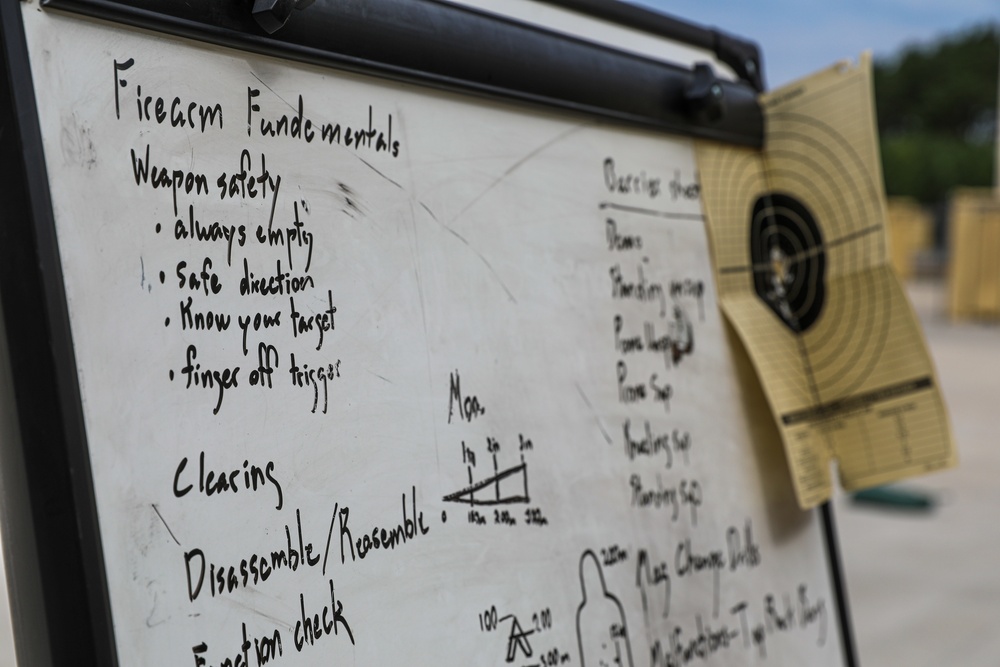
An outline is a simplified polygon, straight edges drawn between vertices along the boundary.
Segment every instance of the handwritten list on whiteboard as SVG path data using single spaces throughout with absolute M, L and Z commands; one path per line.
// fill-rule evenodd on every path
M 352 664 L 670 665 L 763 663 L 832 665 L 844 662 L 819 518 L 796 509 L 774 428 L 758 414 L 766 405 L 718 310 L 692 147 L 686 140 L 270 59 L 31 10 L 25 15 L 85 417 L 120 664 L 230 666 Z

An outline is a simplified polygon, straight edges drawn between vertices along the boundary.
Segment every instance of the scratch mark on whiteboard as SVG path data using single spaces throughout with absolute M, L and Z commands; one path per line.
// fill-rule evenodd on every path
M 453 229 L 447 226 L 443 225 L 445 229 L 458 239 L 473 251 L 486 266 L 497 281 L 506 293 L 510 301 L 516 304 L 517 300 L 513 294 L 501 279 L 499 275 L 486 257 L 470 244 L 466 239 Z
M 419 250 L 419 235 L 417 214 L 414 206 L 415 202 L 419 203 L 431 216 L 436 221 L 436 217 L 422 202 L 418 202 L 415 196 L 411 194 L 408 202 L 413 235 L 412 246 L 414 261 L 414 268 L 421 305 L 421 314 L 425 345 L 425 351 L 428 393 L 433 396 L 435 387 L 434 379 L 432 373 L 432 358 L 428 334 L 426 307 L 421 279 L 419 272 L 420 255 Z M 431 418 L 430 423 L 433 434 L 436 470 L 440 473 L 441 467 L 440 444 L 436 419 Z M 403 151 L 406 169 L 405 174 L 408 178 L 408 184 L 412 191 L 417 187 L 414 181 L 414 170 L 409 151 Z M 397 115 L 399 127 L 403 135 L 407 137 L 406 116 L 402 109 L 397 104 L 395 111 Z M 404 187 L 404 192 L 409 192 Z
M 534 149 L 517 161 L 506 170 L 487 187 L 474 198 L 452 218 L 452 222 L 458 219 L 486 195 L 513 173 L 527 162 L 546 149 L 556 143 L 588 126 L 590 124 L 582 124 L 567 129 L 557 135 Z
M 601 419 L 583 390 L 579 383 L 574 383 L 582 399 L 593 415 L 597 424 L 603 435 L 605 440 L 609 445 L 613 444 L 612 439 L 603 424 Z
M 432 363 L 427 322 L 426 303 L 424 295 L 420 267 L 419 233 L 417 225 L 417 218 L 412 198 L 409 203 L 410 213 L 410 219 L 412 223 L 412 239 L 413 265 L 417 289 L 420 301 L 421 317 L 425 346 L 425 352 L 428 388 L 429 395 L 434 395 L 434 384 L 431 372 Z M 440 457 L 436 421 L 432 419 L 431 423 L 434 432 L 436 464 L 440 470 Z
M 367 216 L 367 211 L 363 201 L 358 193 L 348 185 L 341 181 L 337 181 L 338 196 L 344 203 L 346 207 L 340 210 L 353 219 L 356 219 L 354 212 L 362 216 Z
M 62 129 L 60 136 L 60 145 L 64 160 L 69 164 L 77 164 L 91 170 L 97 162 L 96 150 L 88 127 L 81 123 L 76 113 L 65 115 L 61 118 Z
M 144 268 L 144 261 L 141 255 L 140 258 L 140 266 L 141 272 L 140 285 L 141 289 L 146 289 L 147 292 L 151 292 L 152 288 L 152 283 L 147 283 L 146 280 Z
M 236 598 L 227 598 L 227 601 L 251 612 L 261 617 L 269 620 L 279 626 L 288 626 L 287 622 L 274 616 L 262 612 L 258 607 L 241 601 Z M 256 589 L 247 589 L 253 591 Z
M 440 221 L 431 209 L 424 202 L 418 202 L 423 209 L 428 213 L 432 219 L 457 238 L 476 254 L 485 265 L 506 293 L 511 302 L 517 304 L 517 299 L 502 280 L 499 275 L 485 256 L 472 246 L 466 239 L 453 229 L 442 223 Z
M 158 596 L 154 591 L 153 607 L 146 619 L 145 623 L 148 628 L 152 628 L 158 625 L 160 625 L 168 621 L 170 617 L 164 618 L 154 623 L 152 620 L 156 612 L 156 605 L 158 600 Z
M 290 108 L 293 112 L 297 112 L 299 110 L 297 108 L 275 92 L 272 88 L 251 70 L 250 74 L 276 97 Z
M 390 384 L 393 384 L 389 379 L 381 375 L 370 370 L 366 371 L 378 378 Z
M 151 505 L 157 515 L 172 538 L 179 547 L 180 543 L 166 522 L 155 503 L 151 504 Z
M 418 202 L 423 209 L 429 214 L 434 221 L 440 223 L 437 217 L 433 212 L 427 205 L 422 202 Z
M 349 153 L 352 155 L 370 169 L 387 181 L 401 190 L 405 190 L 401 184 L 400 184 L 383 173 L 367 161 L 354 153 Z

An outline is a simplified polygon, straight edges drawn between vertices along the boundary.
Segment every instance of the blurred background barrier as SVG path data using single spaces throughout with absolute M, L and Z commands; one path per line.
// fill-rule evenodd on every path
M 891 197 L 887 200 L 890 262 L 900 279 L 905 280 L 913 278 L 918 272 L 922 255 L 932 250 L 934 244 L 933 233 L 933 219 L 930 213 L 912 197 Z
M 948 311 L 952 320 L 972 319 L 989 320 L 1000 319 L 1000 199 L 991 188 L 960 188 L 955 191 L 951 200 L 949 212 L 949 306 Z

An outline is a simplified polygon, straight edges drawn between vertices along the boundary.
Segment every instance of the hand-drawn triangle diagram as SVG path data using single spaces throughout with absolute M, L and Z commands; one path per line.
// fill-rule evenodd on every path
M 494 474 L 477 482 L 473 482 L 472 466 L 468 466 L 469 485 L 455 492 L 443 497 L 443 501 L 474 505 L 490 506 L 530 502 L 528 487 L 527 465 L 522 454 L 520 464 L 502 470 L 498 469 L 497 458 L 494 453 L 493 460 Z
M 524 631 L 517 618 L 512 615 L 512 621 L 508 639 L 506 662 L 510 663 L 515 662 L 519 648 L 526 658 L 532 657 L 532 649 L 530 644 L 527 639 L 529 635 L 533 634 L 534 630 Z
M 623 607 L 617 597 L 608 592 L 600 564 L 593 551 L 589 549 L 582 554 L 580 561 L 580 579 L 583 598 L 577 612 L 577 632 L 581 667 L 633 667 L 631 651 Z

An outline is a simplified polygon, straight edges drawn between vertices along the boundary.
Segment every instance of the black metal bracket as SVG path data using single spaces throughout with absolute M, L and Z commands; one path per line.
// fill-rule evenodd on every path
M 685 89 L 684 100 L 689 117 L 702 120 L 706 122 L 717 122 L 725 113 L 725 97 L 722 83 L 715 74 L 711 66 L 707 63 L 696 63 L 694 67 L 694 77 Z
M 301 10 L 313 4 L 314 0 L 255 0 L 251 12 L 255 20 L 268 34 L 272 34 L 284 26 L 293 10 Z
M 538 0 L 545 3 L 602 19 L 710 52 L 730 67 L 739 78 L 750 85 L 756 92 L 764 92 L 765 86 L 761 54 L 756 44 L 714 28 L 705 27 L 625 2 L 610 0 Z
M 245 50 L 409 82 L 528 102 L 679 134 L 759 147 L 763 139 L 763 122 L 754 87 L 741 82 L 720 80 L 726 102 L 724 112 L 716 117 L 690 114 L 686 94 L 696 76 L 690 68 L 637 55 L 466 7 L 435 0 L 344 0 L 317 2 L 304 11 L 294 11 L 296 0 L 221 0 L 192 3 L 169 0 L 42 0 L 42 5 Z M 686 30 L 708 44 L 715 33 L 670 19 L 679 32 Z
M 747 82 L 758 92 L 764 92 L 766 85 L 763 72 L 762 58 L 757 45 L 718 30 L 712 30 L 714 41 L 713 51 L 720 60 L 730 66 L 741 79 Z

